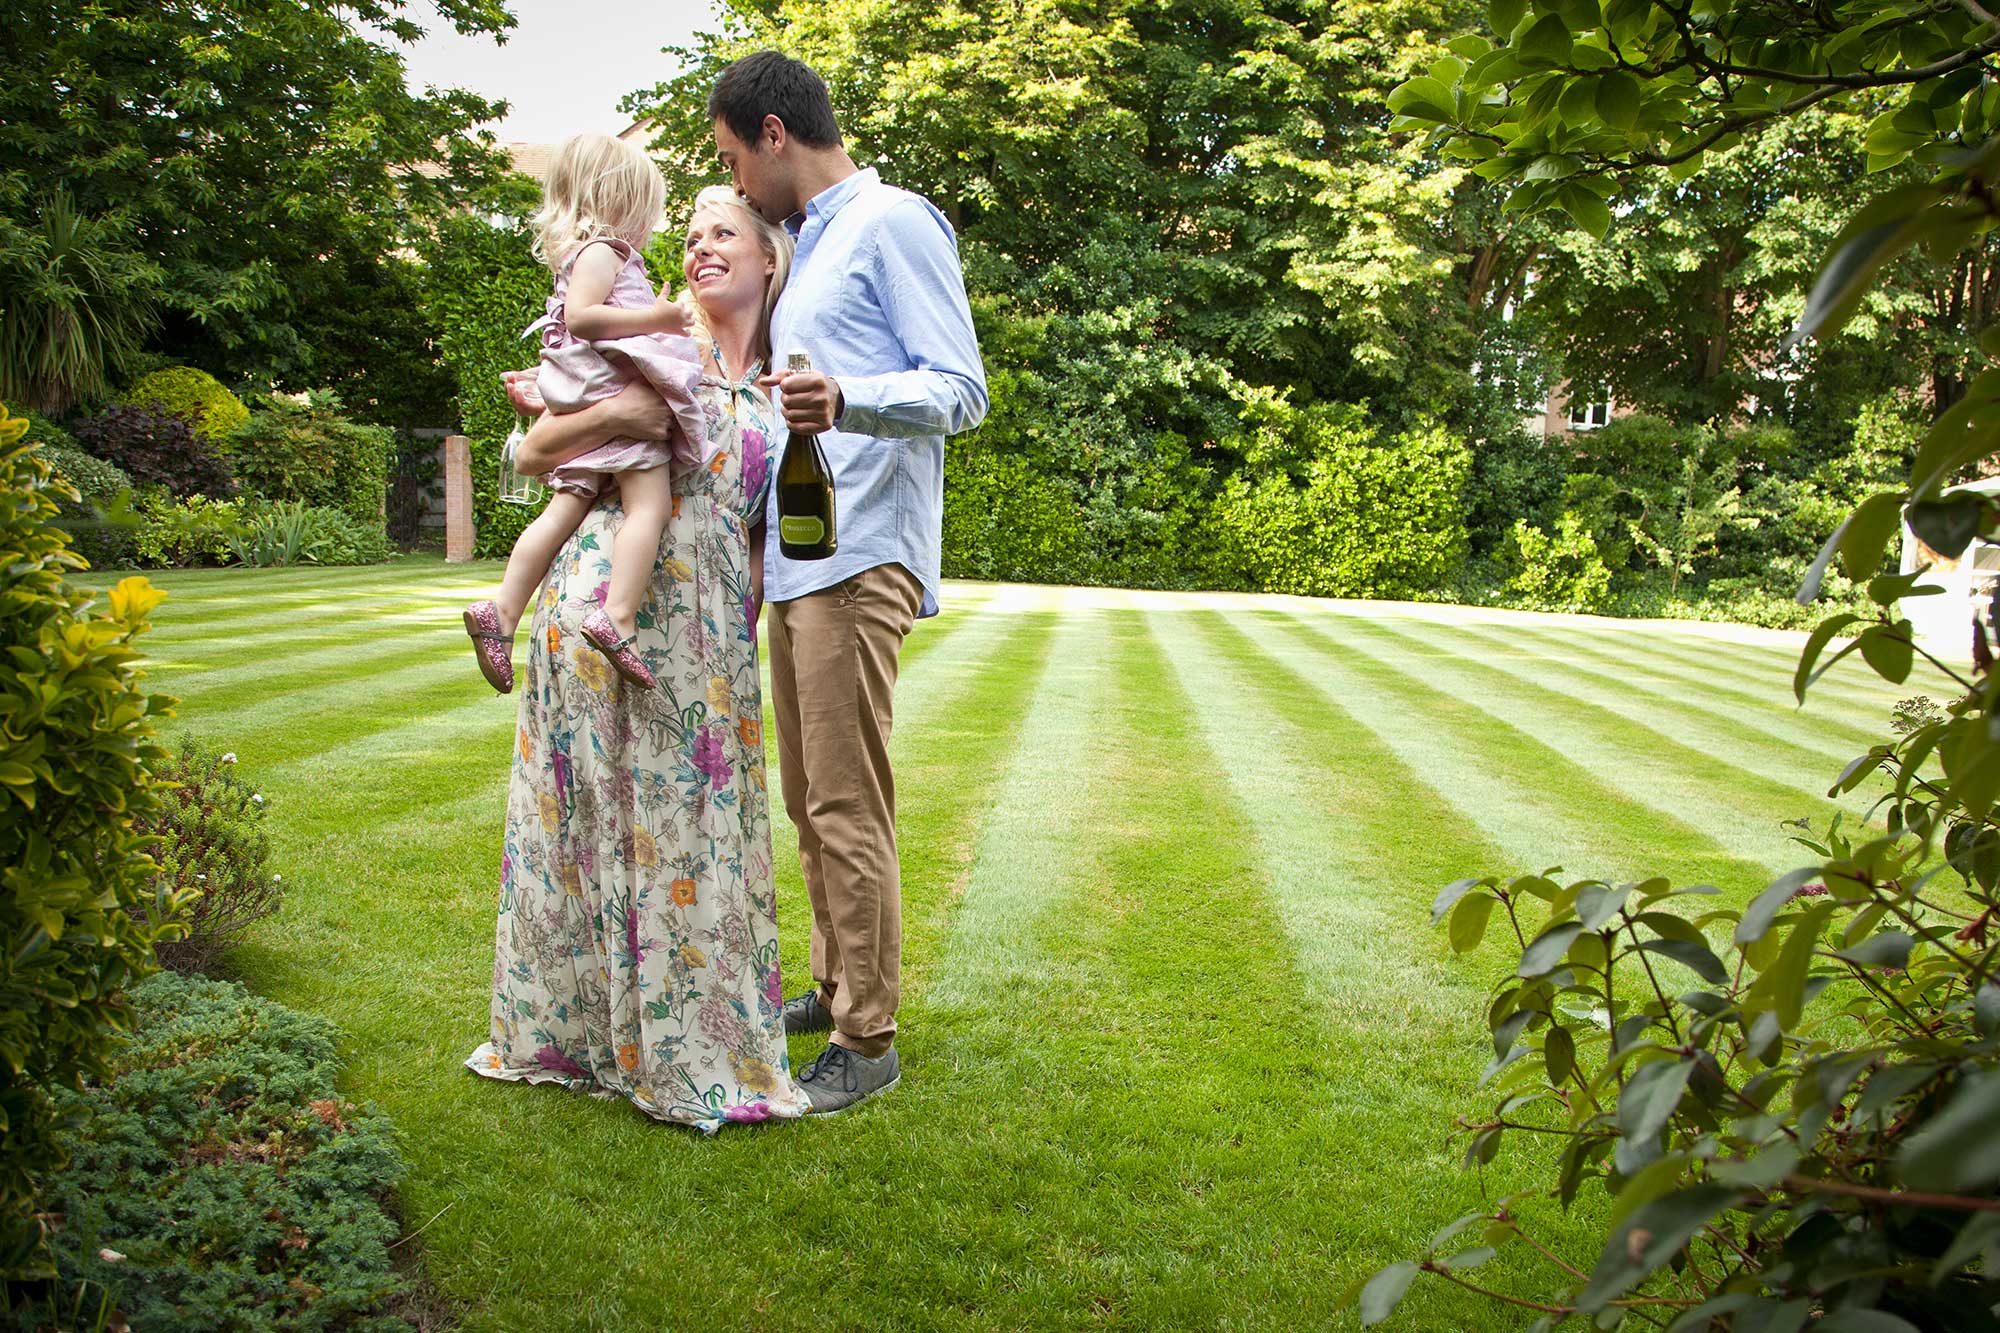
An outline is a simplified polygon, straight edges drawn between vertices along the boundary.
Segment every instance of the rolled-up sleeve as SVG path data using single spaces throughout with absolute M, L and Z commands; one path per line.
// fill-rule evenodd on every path
M 868 272 L 882 309 L 911 369 L 883 374 L 840 376 L 838 382 L 844 405 L 836 427 L 843 432 L 889 438 L 958 434 L 979 425 L 988 410 L 987 386 L 959 264 L 955 237 L 943 216 L 921 199 L 906 199 L 883 216 Z

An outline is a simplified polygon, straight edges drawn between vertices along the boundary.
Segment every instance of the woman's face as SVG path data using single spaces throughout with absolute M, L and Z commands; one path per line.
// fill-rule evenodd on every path
M 686 232 L 683 271 L 690 291 L 708 316 L 760 308 L 774 265 L 744 221 L 729 210 L 702 207 L 694 215 Z

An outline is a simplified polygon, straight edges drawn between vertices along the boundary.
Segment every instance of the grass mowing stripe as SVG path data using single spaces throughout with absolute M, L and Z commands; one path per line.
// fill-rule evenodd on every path
M 198 677 L 166 686 L 183 699 L 182 718 L 193 708 L 215 715 L 227 715 L 230 738 L 252 748 L 271 747 L 291 755 L 309 753 L 324 736 L 341 734 L 350 714 L 376 715 L 390 723 L 437 708 L 472 702 L 496 703 L 500 698 L 479 677 L 475 666 L 455 652 L 432 645 L 385 654 L 373 662 L 369 673 L 330 667 L 300 675 L 295 681 L 274 681 L 262 688 L 253 679 L 213 692 L 201 690 Z
M 1852 704 L 1821 701 L 1818 709 L 1804 712 L 1790 694 L 1788 680 L 1768 679 L 1759 689 L 1740 688 L 1733 677 L 1716 669 L 1666 664 L 1643 643 L 1627 643 L 1621 651 L 1599 643 L 1579 641 L 1532 628 L 1498 634 L 1486 626 L 1471 635 L 1490 646 L 1485 658 L 1514 657 L 1575 662 L 1646 694 L 1676 702 L 1698 697 L 1705 715 L 1724 718 L 1783 743 L 1845 761 L 1874 743 L 1880 729 L 1869 713 Z
M 1746 890 L 1767 880 L 1763 864 L 1725 847 L 1676 816 L 1640 799 L 1624 786 L 1626 766 L 1645 763 L 1643 753 L 1570 757 L 1566 731 L 1617 722 L 1550 692 L 1534 708 L 1510 710 L 1511 722 L 1494 710 L 1507 708 L 1507 677 L 1497 673 L 1456 693 L 1404 672 L 1420 664 L 1389 662 L 1380 640 L 1399 638 L 1375 621 L 1297 618 L 1270 611 L 1255 620 L 1281 633 L 1271 648 L 1383 738 L 1410 765 L 1425 773 L 1456 810 L 1486 831 L 1522 870 L 1560 864 L 1573 875 L 1617 879 L 1657 872 Z M 1725 767 L 1691 754 L 1714 770 Z
M 1455 1111 L 1475 1105 L 1477 1073 L 1490 1054 L 1482 1024 L 1486 979 L 1506 973 L 1513 956 L 1503 928 L 1468 959 L 1451 960 L 1442 933 L 1429 928 L 1427 908 L 1438 889 L 1456 877 L 1502 871 L 1507 855 L 1464 821 L 1430 821 L 1423 839 L 1409 837 L 1412 816 L 1436 810 L 1445 799 L 1372 732 L 1226 617 L 1154 613 L 1153 630 L 1190 698 L 1231 698 L 1235 708 L 1196 708 L 1204 740 L 1250 823 L 1279 911 L 1325 1027 L 1352 1078 L 1333 1090 L 1343 1143 L 1369 1144 L 1371 1160 L 1330 1185 L 1349 1224 L 1339 1231 L 1335 1267 L 1342 1282 L 1418 1252 L 1436 1226 L 1479 1205 L 1479 1178 L 1459 1170 L 1457 1150 L 1440 1133 Z M 1425 1283 L 1410 1296 L 1404 1319 L 1412 1328 L 1480 1327 L 1493 1311 L 1443 1284 Z M 1544 1155 L 1516 1144 L 1489 1173 L 1485 1188 L 1492 1196 L 1530 1186 Z M 1586 1204 L 1570 1217 L 1552 1214 L 1547 1225 L 1585 1254 L 1596 1209 Z M 1482 1271 L 1482 1280 L 1516 1293 L 1527 1275 L 1498 1264 Z
M 1738 729 L 1723 728 L 1703 716 L 1697 695 L 1679 709 L 1568 664 L 1521 657 L 1480 660 L 1443 654 L 1407 655 L 1407 646 L 1424 631 L 1376 624 L 1361 631 L 1361 637 L 1388 641 L 1379 651 L 1405 653 L 1414 670 L 1449 676 L 1459 687 L 1498 692 L 1497 699 L 1514 701 L 1512 714 L 1521 725 L 1584 757 L 1609 782 L 1723 838 L 1753 838 L 1743 822 L 1718 819 L 1714 802 L 1724 794 L 1737 807 L 1766 821 L 1767 835 L 1729 844 L 1749 858 L 1789 857 L 1789 844 L 1775 831 L 1786 818 L 1831 813 L 1824 789 L 1841 762 Z
M 1873 719 L 1884 717 L 1896 693 L 1813 690 L 1802 708 L 1791 691 L 1792 670 L 1779 672 L 1758 667 L 1740 668 L 1728 647 L 1699 655 L 1682 655 L 1663 647 L 1657 638 L 1627 639 L 1615 643 L 1602 634 L 1579 635 L 1541 627 L 1519 627 L 1519 637 L 1546 652 L 1579 653 L 1617 668 L 1678 687 L 1696 686 L 1712 697 L 1723 698 L 1777 718 L 1788 718 L 1794 727 L 1848 735 L 1864 749 L 1878 730 Z
M 1714 670 L 1741 679 L 1754 686 L 1772 685 L 1786 698 L 1791 698 L 1791 684 L 1805 640 L 1802 635 L 1795 645 L 1729 644 L 1723 651 L 1702 648 L 1700 640 L 1662 636 L 1661 643 L 1664 656 L 1698 670 Z M 1808 707 L 1815 696 L 1884 713 L 1907 690 L 1877 676 L 1856 659 L 1852 658 L 1835 666 L 1808 694 Z
M 1502 670 L 1513 666 L 1552 673 L 1562 690 L 1648 723 L 1657 731 L 1734 758 L 1758 775 L 1808 791 L 1823 789 L 1812 775 L 1839 767 L 1870 744 L 1860 728 L 1843 728 L 1849 738 L 1831 735 L 1822 718 L 1805 723 L 1794 715 L 1787 719 L 1767 708 L 1738 706 L 1705 682 L 1685 681 L 1670 686 L 1622 673 L 1615 658 L 1605 663 L 1565 650 L 1538 651 L 1532 640 L 1515 648 L 1506 636 L 1456 630 L 1441 644 L 1438 636 L 1412 626 L 1412 638 L 1436 644 L 1431 655 L 1474 656 L 1467 648 L 1481 649 L 1476 659 Z
M 950 934 L 922 1002 L 927 1021 L 956 1026 L 967 1011 L 1035 980 L 1046 970 L 1046 960 L 1019 949 L 1036 917 L 1047 909 L 1061 881 L 1073 875 L 1079 849 L 1073 839 L 1051 836 L 1052 830 L 1071 826 L 1083 816 L 1092 794 L 1090 785 L 1076 781 L 1075 757 L 1090 751 L 1095 720 L 1102 715 L 1110 684 L 1103 626 L 1096 614 L 1075 613 L 1062 618 L 1050 648 L 1048 666 L 1025 714 L 1018 747 L 984 820 L 966 886 L 951 920 Z
M 344 667 L 348 674 L 369 674 L 398 656 L 445 655 L 448 649 L 463 647 L 466 661 L 473 661 L 469 642 L 460 626 L 395 627 L 385 633 L 380 622 L 346 621 L 310 636 L 295 635 L 283 651 L 264 653 L 251 644 L 225 644 L 219 652 L 202 653 L 199 645 L 189 645 L 204 660 L 152 657 L 144 668 L 171 688 L 196 688 L 219 697 L 222 691 L 247 684 L 269 687 L 298 679 L 303 685 L 336 678 Z
M 208 650 L 248 648 L 273 643 L 289 637 L 310 638 L 331 629 L 360 624 L 382 624 L 434 630 L 455 629 L 463 632 L 460 614 L 465 602 L 453 599 L 381 596 L 364 598 L 356 597 L 303 609 L 240 617 L 221 622 L 169 621 L 158 626 L 161 646 L 173 651 L 192 644 Z
M 1374 624 L 1356 634 L 1356 646 L 1397 660 L 1439 690 L 1480 698 L 1484 707 L 1583 766 L 1598 781 L 1719 847 L 1758 881 L 1797 865 L 1798 853 L 1781 824 L 1803 815 L 1821 819 L 1836 809 L 1807 760 L 1787 768 L 1749 737 L 1723 747 L 1689 744 L 1699 707 L 1687 708 L 1688 723 L 1673 737 L 1671 711 L 1577 679 L 1563 666 L 1516 658 L 1488 661 L 1462 657 L 1408 654 L 1406 646 L 1418 628 Z M 1654 844 L 1640 825 L 1625 830 L 1623 875 L 1665 873 L 1676 879 L 1713 879 L 1655 859 Z M 1713 883 L 1742 888 L 1740 878 Z M 1858 809 L 1866 796 L 1849 799 Z

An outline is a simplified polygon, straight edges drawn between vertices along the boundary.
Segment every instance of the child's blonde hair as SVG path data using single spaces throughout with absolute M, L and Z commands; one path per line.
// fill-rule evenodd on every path
M 787 231 L 769 222 L 753 210 L 728 186 L 712 185 L 700 190 L 695 197 L 689 218 L 705 209 L 726 211 L 736 220 L 741 230 L 754 237 L 773 266 L 761 307 L 754 353 L 768 368 L 772 353 L 769 334 L 772 313 L 787 281 L 794 250 L 794 240 Z M 697 303 L 697 316 L 705 331 L 706 321 L 700 317 Z
M 535 256 L 553 270 L 559 269 L 566 256 L 578 246 L 599 239 L 616 238 L 641 251 L 661 222 L 665 199 L 664 179 L 654 162 L 636 145 L 600 133 L 574 136 L 558 146 L 543 180 L 543 205 L 533 218 Z

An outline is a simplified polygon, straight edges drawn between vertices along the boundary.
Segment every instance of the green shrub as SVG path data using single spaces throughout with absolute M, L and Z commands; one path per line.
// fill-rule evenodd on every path
M 271 503 L 251 500 L 246 506 L 238 531 L 230 535 L 228 543 L 231 554 L 239 564 L 256 567 L 285 566 L 317 560 L 318 547 L 311 541 L 307 506 L 297 501 Z
M 517 419 L 499 379 L 504 371 L 535 366 L 538 346 L 521 338 L 521 331 L 543 312 L 551 281 L 548 270 L 533 259 L 526 229 L 497 230 L 478 218 L 441 227 L 426 300 L 432 324 L 440 330 L 438 349 L 456 381 L 459 424 L 470 443 L 476 554 L 483 557 L 505 556 L 536 510 L 498 501 L 498 482 L 502 448 Z
M 65 514 L 97 510 L 109 505 L 121 494 L 131 489 L 131 478 L 114 464 L 87 454 L 73 444 L 48 443 L 43 446 L 42 454 L 55 469 L 56 475 L 76 489 L 81 499 L 80 504 L 63 504 Z
M 286 566 L 295 564 L 352 565 L 381 563 L 391 554 L 387 536 L 378 522 L 361 522 L 339 509 L 309 506 L 293 501 L 276 503 L 245 502 L 239 529 L 228 538 L 230 553 L 238 563 L 251 566 Z
M 68 430 L 38 413 L 30 410 L 19 414 L 20 419 L 26 420 L 28 429 L 23 437 L 24 443 L 37 443 L 51 449 L 60 448 L 80 450 L 76 440 Z
M 240 485 L 270 501 L 299 501 L 311 506 L 337 508 L 363 523 L 381 526 L 388 473 L 394 449 L 394 435 L 390 429 L 353 422 L 322 401 L 305 404 L 274 395 L 260 401 L 246 423 L 231 436 L 226 445 Z
M 161 789 L 159 808 L 135 821 L 135 829 L 161 839 L 153 855 L 159 865 L 158 884 L 186 900 L 183 935 L 156 946 L 160 964 L 181 972 L 202 971 L 238 942 L 251 924 L 278 911 L 282 896 L 281 877 L 269 868 L 269 840 L 262 827 L 266 811 L 265 799 L 237 776 L 234 753 L 219 753 L 196 739 L 184 738 L 172 763 L 155 770 L 156 777 L 174 785 Z
M 1880 772 L 1889 779 L 1885 826 L 1797 836 L 1818 862 L 1774 881 L 1743 910 L 1712 904 L 1714 886 L 1673 890 L 1664 877 L 1619 885 L 1587 880 L 1561 885 L 1545 875 L 1458 880 L 1440 893 L 1431 912 L 1459 953 L 1476 949 L 1496 917 L 1520 944 L 1486 1009 L 1495 1057 L 1483 1081 L 1493 1110 L 1463 1119 L 1467 1166 L 1491 1163 L 1505 1146 L 1528 1140 L 1553 1180 L 1444 1226 L 1422 1254 L 1376 1274 L 1362 1290 L 1364 1323 L 1380 1321 L 1420 1271 L 1478 1285 L 1475 1270 L 1508 1246 L 1558 1263 L 1535 1307 L 1609 1329 L 1633 1309 L 1673 1328 L 1923 1330 L 1990 1329 L 2000 1289 L 2000 1156 L 1992 1146 L 2000 1112 L 2000 826 L 1918 769 L 1959 722 L 1986 723 L 1914 698 L 1898 705 L 1891 736 L 1849 765 L 1833 789 L 1845 794 Z M 1526 1237 L 1521 1199 L 1542 1193 L 1562 1206 L 1608 1198 L 1607 1233 L 1597 1256 L 1565 1255 Z M 1880 642 L 1907 642 L 1907 627 L 1886 618 L 1862 632 Z
M 249 418 L 248 407 L 211 375 L 194 367 L 180 366 L 149 372 L 135 381 L 118 400 L 123 405 L 155 408 L 188 423 L 199 437 L 218 447 L 225 447 L 229 436 Z
M 1323 596 L 1436 600 L 1445 594 L 1469 550 L 1461 499 L 1470 464 L 1469 450 L 1434 427 L 1411 430 L 1383 444 L 1354 409 L 1313 407 L 1280 428 L 1285 437 L 1275 448 L 1253 449 L 1251 457 L 1263 465 L 1261 478 L 1232 477 L 1217 508 L 1217 541 L 1227 544 L 1252 586 L 1267 591 Z
M 362 521 L 339 509 L 317 507 L 304 510 L 305 540 L 314 560 L 321 565 L 340 566 L 375 564 L 388 560 L 393 552 L 380 519 Z
M 1466 523 L 1473 549 L 1483 554 L 1508 550 L 1514 521 L 1524 519 L 1537 528 L 1553 528 L 1559 521 L 1570 452 L 1563 441 L 1544 438 L 1539 432 L 1520 429 L 1474 443 L 1472 464 L 1465 490 Z
M 132 533 L 127 525 L 105 521 L 105 510 L 113 508 L 121 495 L 131 490 L 131 479 L 121 468 L 84 451 L 69 432 L 31 412 L 25 415 L 30 426 L 23 440 L 41 445 L 41 456 L 53 465 L 56 476 L 76 490 L 80 499 L 59 501 L 58 526 L 70 536 L 72 547 L 96 569 L 123 567 L 132 563 Z
M 1598 554 L 1594 540 L 1578 515 L 1563 513 L 1554 536 L 1519 519 L 1511 531 L 1513 572 L 1505 588 L 1513 604 L 1525 609 L 1549 612 L 1595 612 L 1602 607 L 1609 589 L 1611 573 Z
M 154 492 L 143 495 L 137 509 L 138 523 L 133 535 L 133 557 L 141 567 L 154 568 L 222 565 L 231 559 L 230 540 L 241 531 L 242 502 L 220 501 L 197 495 L 180 502 L 165 494 Z
M 1051 583 L 1089 583 L 1098 563 L 1083 518 L 1080 501 L 1064 482 L 1050 478 L 1026 457 L 953 447 L 947 449 L 943 527 L 943 565 L 947 577 Z
M 39 1179 L 61 1160 L 54 1090 L 103 1071 L 118 1035 L 131 1024 L 127 987 L 151 967 L 155 942 L 180 904 L 152 890 L 155 867 L 132 823 L 155 809 L 158 798 L 146 767 L 168 758 L 155 741 L 155 719 L 171 711 L 172 699 L 141 690 L 136 641 L 162 595 L 141 578 L 124 579 L 93 613 L 93 598 L 65 577 L 80 564 L 53 523 L 58 497 L 74 498 L 32 449 L 0 451 L 0 645 L 8 650 L 0 680 L 0 965 L 0 1277 L 11 1279 L 47 1271 L 36 1202 Z M 150 901 L 147 917 L 131 910 Z
M 134 536 L 129 524 L 105 519 L 108 511 L 118 510 L 133 488 L 130 478 L 122 469 L 71 444 L 45 443 L 41 453 L 54 467 L 56 475 L 75 489 L 81 499 L 60 504 L 59 526 L 70 535 L 74 547 L 97 569 L 112 568 L 131 563 Z
M 342 1100 L 337 1087 L 336 1028 L 226 983 L 165 973 L 138 987 L 136 1036 L 100 1085 L 65 1099 L 83 1125 L 66 1139 L 71 1164 L 52 1180 L 47 1205 L 63 1219 L 52 1241 L 63 1288 L 100 1288 L 130 1327 L 156 1333 L 223 1328 L 385 1330 L 409 1327 L 385 1308 L 406 1289 L 391 1263 L 399 1228 L 382 1203 L 405 1169 L 386 1118 Z

